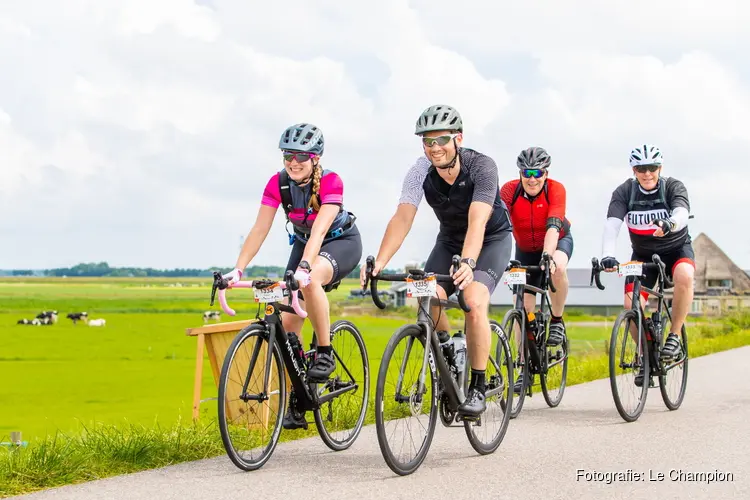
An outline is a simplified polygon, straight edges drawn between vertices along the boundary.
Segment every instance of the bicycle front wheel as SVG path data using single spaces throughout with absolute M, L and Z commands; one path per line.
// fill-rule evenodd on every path
M 319 434 L 326 445 L 335 452 L 349 448 L 359 435 L 363 425 L 368 407 L 370 383 L 368 358 L 366 348 L 361 334 L 352 322 L 340 319 L 331 326 L 331 347 L 337 366 L 325 384 L 317 384 L 314 389 L 320 398 L 333 393 L 339 394 L 320 405 L 313 413 Z
M 659 380 L 660 390 L 664 403 L 669 410 L 675 410 L 680 407 L 684 398 L 687 384 L 688 370 L 688 339 L 684 323 L 681 330 L 681 351 L 677 358 L 673 360 L 663 360 L 662 363 L 666 374 L 660 375 Z M 671 322 L 664 311 L 662 318 L 663 332 L 661 349 L 671 327 Z
M 528 369 L 526 342 L 527 342 L 523 315 L 518 309 L 511 309 L 505 313 L 502 325 L 502 329 L 508 336 L 508 341 L 513 370 L 511 383 L 511 388 L 519 378 L 525 374 L 520 392 L 515 392 L 515 397 L 507 400 L 511 402 L 510 418 L 513 419 L 519 415 L 523 406 L 527 390 L 526 382 L 531 379 Z M 496 351 L 496 357 L 500 358 L 500 353 Z
M 481 415 L 478 421 L 464 421 L 465 430 L 470 444 L 478 453 L 483 455 L 493 453 L 500 445 L 506 433 L 509 422 L 513 396 L 513 362 L 506 336 L 500 324 L 494 320 L 490 320 L 491 338 L 490 355 L 487 365 L 485 380 L 485 393 L 487 409 Z
M 560 403 L 563 397 L 566 386 L 569 349 L 569 342 L 566 334 L 563 344 L 556 346 L 546 346 L 545 350 L 542 354 L 544 357 L 543 363 L 546 368 L 544 373 L 540 375 L 540 382 L 543 396 L 549 407 L 557 407 Z
M 434 356 L 430 343 L 425 344 L 425 337 L 420 327 L 412 324 L 399 328 L 390 340 L 384 352 L 379 371 L 375 399 L 375 419 L 378 442 L 384 458 L 391 470 L 400 475 L 412 474 L 423 462 L 429 449 L 435 431 L 437 416 L 437 407 L 436 374 L 432 367 L 435 363 L 434 358 L 425 363 L 425 348 L 429 357 Z
M 278 346 L 275 344 L 269 360 L 268 355 L 268 334 L 264 326 L 252 324 L 240 331 L 229 346 L 220 375 L 218 393 L 218 419 L 223 444 L 230 459 L 240 469 L 250 471 L 258 469 L 266 463 L 275 449 L 280 433 L 286 394 L 286 380 Z M 268 376 L 268 393 L 265 392 L 266 372 Z
M 612 332 L 609 349 L 609 361 L 610 383 L 613 398 L 618 412 L 625 421 L 632 422 L 638 419 L 645 405 L 649 387 L 649 363 L 648 348 L 646 344 L 645 334 L 641 335 L 639 352 L 639 343 L 635 341 L 638 330 L 638 317 L 635 311 L 629 309 L 621 312 L 615 322 Z M 644 376 L 641 381 L 640 388 L 636 384 L 636 376 L 642 368 Z

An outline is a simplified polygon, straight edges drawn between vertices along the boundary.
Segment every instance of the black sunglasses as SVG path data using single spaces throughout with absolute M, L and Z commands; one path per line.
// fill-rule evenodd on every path
M 642 174 L 647 172 L 647 171 L 652 173 L 657 171 L 662 166 L 658 165 L 642 165 L 634 167 L 637 172 Z

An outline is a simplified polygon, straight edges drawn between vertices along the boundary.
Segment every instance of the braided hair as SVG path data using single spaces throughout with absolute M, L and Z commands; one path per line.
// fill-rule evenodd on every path
M 313 180 L 312 191 L 310 199 L 308 203 L 308 208 L 312 208 L 317 213 L 320 209 L 320 187 L 322 175 L 322 168 L 319 163 L 313 166 Z

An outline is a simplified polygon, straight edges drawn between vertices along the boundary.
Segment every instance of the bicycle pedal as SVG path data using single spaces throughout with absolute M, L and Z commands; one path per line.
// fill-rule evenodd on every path
M 472 415 L 463 415 L 457 414 L 455 418 L 456 423 L 457 422 L 461 422 L 465 421 L 474 422 L 481 421 L 481 415 L 474 416 Z

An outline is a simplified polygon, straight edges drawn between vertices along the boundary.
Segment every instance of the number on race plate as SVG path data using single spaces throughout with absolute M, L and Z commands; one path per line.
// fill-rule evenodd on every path
M 408 298 L 419 297 L 433 297 L 436 293 L 436 280 L 434 276 L 432 276 L 422 280 L 414 280 L 410 278 L 406 279 L 407 287 L 407 292 L 406 294 Z
M 642 276 L 643 272 L 643 263 L 636 261 L 631 261 L 626 263 L 619 265 L 618 276 L 622 277 L 627 276 Z
M 504 285 L 522 285 L 526 284 L 526 273 L 525 269 L 511 268 L 504 276 Z
M 260 303 L 277 302 L 283 300 L 284 296 L 283 290 L 279 284 L 277 283 L 268 288 L 262 289 L 254 288 L 254 300 L 256 303 Z

